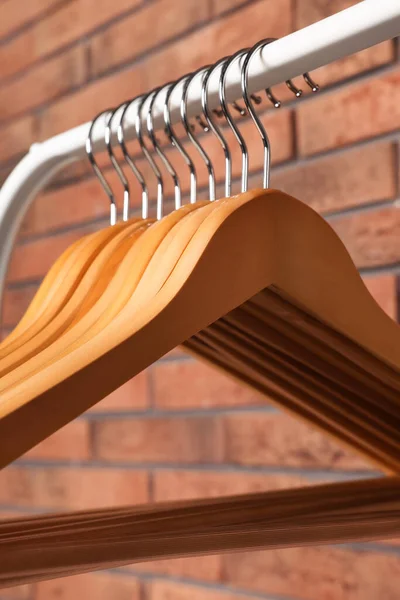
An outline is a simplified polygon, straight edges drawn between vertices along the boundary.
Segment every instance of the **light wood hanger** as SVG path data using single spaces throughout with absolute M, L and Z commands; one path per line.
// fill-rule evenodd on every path
M 94 119 L 90 128 L 87 141 L 87 154 L 94 171 L 110 202 L 110 225 L 115 225 L 117 210 L 114 194 L 107 180 L 104 176 L 93 154 L 92 141 L 92 132 L 97 120 L 106 116 L 105 141 L 110 160 L 124 188 L 123 205 L 124 222 L 80 240 L 67 249 L 53 267 L 39 289 L 26 314 L 21 321 L 24 325 L 29 319 L 31 314 L 36 314 L 36 322 L 28 329 L 25 325 L 25 335 L 16 342 L 7 345 L 4 354 L 0 356 L 0 376 L 3 376 L 45 348 L 68 328 L 72 322 L 80 319 L 98 299 L 127 251 L 134 243 L 145 227 L 153 221 L 135 218 L 128 221 L 130 198 L 129 184 L 114 155 L 111 143 L 112 118 L 119 109 L 103 111 Z M 58 302 L 53 302 L 53 312 L 40 318 L 43 312 L 40 307 L 51 300 L 48 288 L 53 277 L 62 284 L 64 293 L 58 293 Z M 82 261 L 84 267 L 78 282 L 70 274 L 74 274 Z M 92 247 L 87 248 L 88 239 L 94 244 L 95 251 L 91 257 Z M 130 158 L 132 169 L 137 170 Z M 97 249 L 96 240 L 100 241 Z M 62 304 L 67 297 L 66 305 Z M 53 284 L 52 289 L 58 289 Z
M 400 331 L 371 298 L 339 238 L 319 215 L 294 198 L 275 190 L 254 190 L 229 199 L 186 207 L 147 227 L 142 223 L 132 228 L 133 233 L 146 229 L 124 253 L 114 237 L 93 260 L 56 319 L 34 339 L 29 351 L 42 350 L 3 377 L 0 404 L 0 467 L 5 465 L 75 417 L 181 342 L 196 355 L 265 394 L 279 404 L 369 458 L 388 473 L 399 472 L 400 446 L 397 433 L 400 422 Z M 98 511 L 0 524 L 0 547 L 6 550 L 7 560 L 0 565 L 0 587 L 152 558 L 228 550 L 356 540 L 393 535 L 400 530 L 398 507 L 394 499 L 398 484 L 397 478 L 356 482 L 219 500 L 174 504 L 153 508 Z M 106 266 L 111 271 L 90 295 L 89 285 Z
M 60 336 L 74 321 L 78 322 L 100 297 L 124 256 L 147 227 L 151 224 L 151 220 L 134 219 L 115 228 L 107 228 L 108 243 L 102 244 L 98 252 L 88 255 L 88 259 L 92 259 L 91 265 L 88 261 L 87 268 L 76 285 L 76 279 L 72 281 L 65 280 L 65 290 L 71 284 L 70 293 L 64 295 L 69 298 L 60 311 L 56 314 L 43 326 L 39 329 L 43 321 L 38 320 L 37 332 L 13 351 L 9 351 L 7 355 L 0 359 L 0 378 L 5 375 L 40 352 Z M 2 388 L 2 380 L 0 380 L 0 392 Z
M 67 252 L 67 258 L 61 261 L 52 285 L 45 284 L 44 288 L 39 290 L 33 301 L 35 306 L 28 308 L 29 317 L 24 326 L 12 340 L 9 339 L 7 344 L 0 353 L 0 359 L 19 349 L 29 340 L 42 330 L 58 313 L 66 304 L 77 287 L 93 260 L 112 237 L 117 234 L 123 224 L 118 224 L 87 236 L 74 245 L 71 252 Z
M 104 330 L 88 342 L 2 395 L 0 407 L 1 465 L 5 465 L 101 399 L 170 350 L 254 297 L 257 304 L 260 291 L 272 289 L 274 298 L 285 299 L 287 317 L 300 329 L 312 332 L 311 343 L 316 336 L 327 365 L 345 365 L 344 372 L 354 378 L 353 385 L 371 381 L 394 410 L 398 410 L 392 395 L 399 392 L 400 350 L 399 328 L 377 305 L 365 287 L 342 243 L 326 222 L 311 209 L 288 195 L 273 190 L 252 192 L 213 203 L 213 209 L 189 242 L 171 275 L 156 296 L 147 300 L 140 309 L 128 303 Z M 396 448 L 389 448 L 377 460 L 390 472 L 397 468 L 399 456 Z M 382 417 L 389 429 L 393 417 L 385 413 Z M 362 447 L 366 456 L 374 452 L 374 448 Z M 319 426 L 328 431 L 327 423 L 320 418 Z M 287 306 L 294 308 L 294 318 L 290 316 Z
M 161 243 L 164 243 L 163 249 L 171 240 L 171 236 L 164 242 L 169 233 L 173 232 L 182 219 L 189 217 L 190 213 L 197 212 L 203 207 L 208 211 L 212 208 L 209 202 L 185 206 L 152 225 L 142 232 L 140 236 L 128 250 L 110 281 L 103 280 L 104 285 L 108 283 L 107 287 L 94 304 L 84 306 L 88 309 L 85 314 L 82 309 L 79 320 L 75 314 L 71 323 L 71 318 L 65 319 L 65 315 L 61 315 L 62 319 L 63 330 L 61 337 L 50 339 L 46 336 L 46 345 L 39 349 L 35 343 L 31 351 L 31 358 L 22 363 L 0 379 L 0 392 L 3 393 L 48 365 L 53 363 L 68 352 L 70 348 L 78 347 L 109 323 L 134 293 L 148 265 Z M 112 261 L 120 259 L 120 255 L 111 255 Z M 167 268 L 165 278 L 169 275 L 171 267 Z M 165 272 L 160 269 L 160 275 Z M 67 317 L 71 314 L 68 310 Z
M 374 461 L 389 474 L 399 472 L 400 446 L 397 433 L 400 422 L 400 331 L 371 298 L 342 243 L 324 220 L 302 203 L 276 190 L 256 190 L 231 198 L 183 208 L 147 228 L 129 249 L 116 272 L 115 265 L 121 258 L 115 238 L 94 259 L 56 321 L 34 340 L 29 352 L 41 351 L 3 377 L 0 404 L 0 467 L 5 465 L 98 401 L 181 342 L 191 352 L 272 398 L 277 403 Z M 248 547 L 277 547 L 387 535 L 400 531 L 397 506 L 393 501 L 398 479 L 351 483 L 223 500 L 169 505 L 164 508 L 104 511 L 58 517 L 60 526 L 49 518 L 0 525 L 0 547 L 7 548 L 7 562 L 0 566 L 0 586 L 152 558 Z M 91 296 L 87 286 L 106 265 L 110 273 Z M 160 517 L 166 525 L 167 545 L 161 535 Z
M 0 351 L 6 348 L 6 346 L 31 325 L 35 318 L 40 315 L 42 310 L 46 308 L 48 303 L 53 296 L 49 291 L 55 283 L 63 265 L 75 248 L 84 242 L 82 238 L 76 241 L 71 245 L 62 253 L 51 267 L 34 296 L 24 314 L 18 323 L 14 328 L 0 344 Z

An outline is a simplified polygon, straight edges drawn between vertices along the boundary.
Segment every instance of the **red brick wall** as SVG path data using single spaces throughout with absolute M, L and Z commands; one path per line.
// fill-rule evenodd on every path
M 316 431 L 273 409 L 268 401 L 175 350 L 0 474 L 0 513 L 3 517 L 33 513 L 263 490 L 365 476 L 369 466 Z M 89 119 L 101 110 L 269 36 L 279 37 L 352 4 L 351 0 L 252 0 L 28 0 L 0 0 L 0 175 L 2 180 L 30 145 Z M 278 112 L 270 108 L 262 113 L 273 143 L 273 184 L 297 196 L 325 215 L 345 243 L 376 300 L 393 318 L 397 318 L 400 235 L 398 153 L 400 118 L 400 74 L 397 44 L 388 42 L 324 68 L 314 74 L 324 91 L 297 103 L 283 85 L 275 90 L 286 103 Z M 58 580 L 0 592 L 0 599 L 59 600 L 78 598 L 125 600 L 233 600 L 238 597 L 271 600 L 391 600 L 399 597 L 400 551 L 397 539 L 380 543 L 217 556 L 150 563 L 116 571 Z M 16 324 L 50 264 L 75 238 L 106 224 L 108 208 L 104 194 L 85 163 L 68 169 L 38 198 L 27 215 L 13 256 L 5 298 L 3 334 Z M 251 167 L 255 182 L 261 166 L 261 153 L 251 124 L 242 121 L 251 152 Z M 213 140 L 206 137 L 220 177 L 223 173 L 221 158 Z M 206 186 L 205 173 L 200 169 L 200 186 Z M 132 203 L 137 209 L 139 195 L 134 193 Z M 233 169 L 237 178 L 240 161 Z

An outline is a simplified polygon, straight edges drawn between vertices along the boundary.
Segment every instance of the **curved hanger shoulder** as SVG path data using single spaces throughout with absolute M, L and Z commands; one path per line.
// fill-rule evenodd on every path
M 96 292 L 99 286 L 105 287 L 104 292 L 97 301 L 88 305 L 87 300 L 82 309 L 88 308 L 84 315 L 80 309 L 71 322 L 69 316 L 80 295 L 82 284 L 87 288 L 87 274 L 92 279 L 92 271 L 101 255 L 99 255 L 91 266 L 69 302 L 50 324 L 22 347 L 26 360 L 17 362 L 15 352 L 0 361 L 0 368 L 3 368 L 3 375 L 0 380 L 0 394 L 2 398 L 10 389 L 82 345 L 109 324 L 129 300 L 135 299 L 136 306 L 144 293 L 135 294 L 144 273 L 153 286 L 158 281 L 160 287 L 168 277 L 179 258 L 184 248 L 177 252 L 176 248 L 178 239 L 177 232 L 181 223 L 193 213 L 198 213 L 203 206 L 208 212 L 213 206 L 208 202 L 187 205 L 148 227 L 145 221 L 139 220 L 140 231 L 138 240 L 136 235 L 131 240 L 131 246 L 123 257 L 120 251 L 111 253 L 112 262 L 119 259 L 120 263 L 110 282 L 106 272 L 102 271 L 102 276 L 93 287 L 92 292 Z M 16 368 L 8 372 L 12 359 Z M 171 260 L 165 262 L 166 250 Z M 172 238 L 174 242 L 173 247 L 169 248 Z M 149 277 L 147 271 L 148 266 L 151 272 Z M 64 330 L 66 320 L 70 321 Z M 106 245 L 107 250 L 112 242 Z
M 120 228 L 106 245 L 96 255 L 76 286 L 75 281 L 71 282 L 74 288 L 72 293 L 58 313 L 34 335 L 19 347 L 0 359 L 0 394 L 9 385 L 8 381 L 11 377 L 16 381 L 24 379 L 18 366 L 26 363 L 32 357 L 38 356 L 40 352 L 49 346 L 63 334 L 74 321 L 78 322 L 101 296 L 109 281 L 117 269 L 118 265 L 139 236 L 152 223 L 139 219 L 128 222 L 126 227 Z M 5 376 L 10 373 L 10 377 Z M 107 235 L 111 232 L 107 231 Z
M 303 314 L 328 328 L 331 333 L 349 339 L 353 345 L 353 358 L 358 369 L 354 348 L 359 348 L 361 356 L 379 367 L 373 377 L 387 377 L 393 389 L 400 389 L 400 329 L 378 306 L 368 292 L 344 246 L 330 226 L 314 211 L 294 198 L 280 192 L 271 190 L 252 192 L 214 203 L 214 209 L 192 237 L 168 280 L 158 293 L 143 304 L 140 311 L 125 309 L 97 336 L 4 395 L 0 404 L 1 466 L 6 464 L 77 416 L 173 348 L 250 300 L 257 302 L 258 294 L 267 288 L 275 290 L 292 305 L 300 308 Z
M 50 288 L 45 280 L 37 293 L 39 310 L 31 310 L 36 318 L 29 318 L 28 326 L 24 326 L 23 331 L 19 331 L 17 336 L 7 344 L 0 354 L 0 365 L 2 359 L 20 348 L 44 328 L 58 313 L 65 305 L 71 297 L 86 271 L 94 259 L 111 238 L 117 234 L 123 224 L 119 224 L 86 236 L 74 244 L 71 253 L 67 248 L 66 259 L 56 262 L 57 268 L 54 274 L 54 278 Z
M 63 268 L 66 262 L 83 242 L 83 237 L 68 247 L 57 259 L 48 272 L 42 282 L 21 319 L 13 330 L 0 344 L 0 354 L 4 355 L 8 345 L 26 330 L 42 313 L 47 307 L 57 290 L 59 285 L 59 275 Z

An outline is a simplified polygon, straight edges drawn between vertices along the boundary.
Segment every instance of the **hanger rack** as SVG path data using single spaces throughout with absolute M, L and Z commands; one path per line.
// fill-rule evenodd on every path
M 400 34 L 400 3 L 396 0 L 365 0 L 358 4 L 265 46 L 254 56 L 249 71 L 248 90 L 252 93 L 265 89 L 396 36 Z M 40 143 L 33 144 L 27 154 L 17 165 L 4 184 L 0 192 L 0 299 L 2 295 L 9 260 L 18 229 L 28 207 L 38 193 L 51 179 L 55 174 L 68 164 L 80 160 L 86 156 L 85 145 L 91 123 L 86 123 Z M 187 99 L 187 115 L 192 118 L 201 111 L 201 85 L 202 71 L 198 72 L 192 83 Z M 228 102 L 234 102 L 240 95 L 240 65 L 237 61 L 229 70 L 226 80 L 226 97 Z M 211 110 L 219 105 L 218 92 L 219 70 L 215 69 L 210 80 L 208 90 L 208 104 Z M 180 101 L 182 94 L 181 85 L 177 85 L 170 99 L 171 123 L 178 122 Z M 162 113 L 165 94 L 159 93 L 153 108 L 155 131 L 162 126 Z M 126 116 L 126 139 L 132 139 L 135 135 L 134 126 L 136 106 L 132 106 Z M 93 131 L 93 149 L 97 150 L 104 139 L 104 123 L 99 121 Z
M 399 0 L 366 1 L 282 40 L 265 39 L 218 62 L 101 113 L 90 123 L 34 146 L 9 177 L 0 196 L 0 242 L 4 270 L 16 229 L 31 199 L 61 166 L 87 156 L 110 203 L 111 224 L 74 242 L 53 265 L 17 327 L 0 343 L 0 470 L 18 458 L 179 345 L 341 443 L 366 457 L 389 476 L 384 478 L 209 500 L 41 517 L 0 521 L 0 552 L 7 555 L 0 565 L 0 588 L 142 560 L 223 551 L 293 546 L 394 536 L 400 531 L 400 505 L 395 499 L 400 480 L 400 404 L 400 332 L 397 324 L 373 301 L 343 243 L 322 216 L 306 204 L 269 185 L 271 155 L 268 134 L 256 110 L 262 99 L 257 93 L 261 88 L 275 107 L 281 105 L 270 89 L 283 80 L 296 98 L 302 94 L 291 78 L 300 73 L 314 93 L 319 88 L 307 71 L 400 33 Z M 243 116 L 248 114 L 264 146 L 262 188 L 249 188 L 249 148 L 231 108 Z M 217 198 L 214 164 L 188 118 L 217 137 L 225 157 L 225 191 Z M 136 165 L 123 140 L 135 134 L 157 184 L 156 218 L 148 216 L 149 198 L 146 171 Z M 93 152 L 104 147 L 124 190 L 122 220 L 117 223 L 118 211 L 115 195 Z M 241 154 L 241 194 L 231 194 L 232 158 L 236 158 L 222 132 L 229 129 Z M 129 218 L 130 183 L 122 165 L 129 167 L 142 188 L 142 217 Z M 197 150 L 209 175 L 207 200 L 197 203 L 197 165 L 189 150 Z M 163 217 L 166 173 L 174 187 L 175 208 Z M 184 176 L 169 158 L 171 147 L 187 163 Z M 190 143 L 178 137 L 170 123 L 179 121 Z M 167 150 L 154 132 L 162 127 L 171 145 Z M 120 164 L 113 150 L 115 134 L 125 161 Z M 226 121 L 223 131 L 212 117 L 211 110 Z

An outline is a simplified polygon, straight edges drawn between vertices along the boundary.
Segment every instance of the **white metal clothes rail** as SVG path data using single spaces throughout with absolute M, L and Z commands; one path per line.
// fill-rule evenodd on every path
M 248 90 L 255 93 L 351 54 L 400 35 L 400 0 L 365 0 L 358 4 L 265 46 L 250 61 Z M 34 144 L 8 177 L 0 192 L 0 299 L 15 237 L 27 209 L 36 195 L 56 173 L 68 164 L 86 157 L 85 145 L 91 123 L 86 123 L 40 143 Z M 236 61 L 229 69 L 226 80 L 226 97 L 229 102 L 241 99 L 240 66 Z M 201 72 L 190 85 L 187 102 L 189 118 L 201 113 Z M 210 77 L 208 92 L 208 104 L 211 109 L 219 107 L 218 92 L 219 72 L 217 68 Z M 182 92 L 178 84 L 170 98 L 171 118 L 172 123 L 179 121 L 179 109 Z M 153 108 L 155 130 L 164 123 L 162 118 L 164 97 L 160 92 Z M 135 104 L 126 114 L 126 139 L 134 137 Z M 104 138 L 104 123 L 98 122 L 93 133 L 94 150 L 98 149 Z

